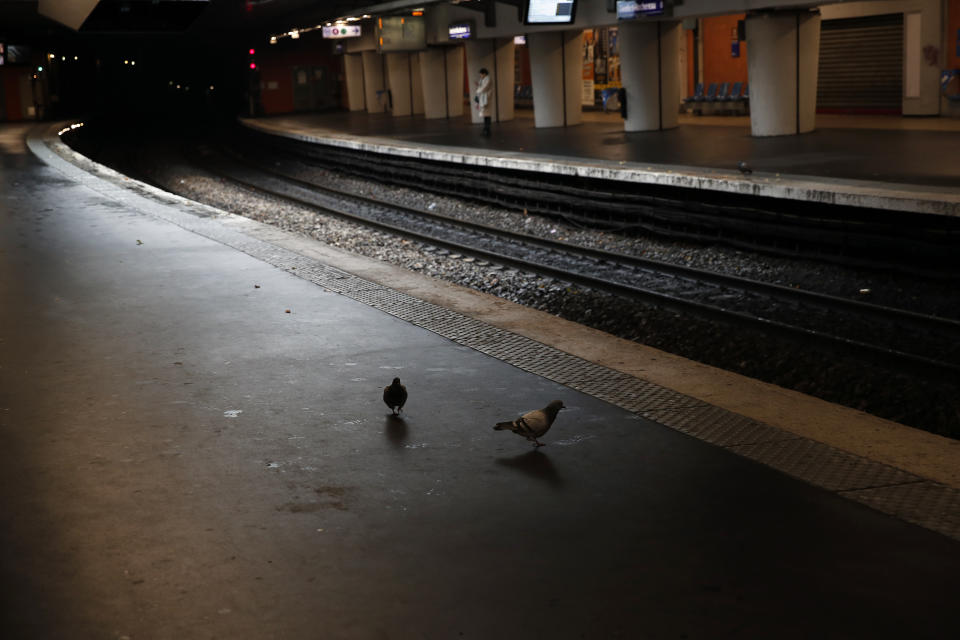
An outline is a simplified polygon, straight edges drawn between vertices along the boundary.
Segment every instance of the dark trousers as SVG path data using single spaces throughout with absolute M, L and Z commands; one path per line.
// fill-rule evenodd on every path
M 487 136 L 491 135 L 491 116 L 484 116 L 484 124 L 483 128 L 482 135 Z

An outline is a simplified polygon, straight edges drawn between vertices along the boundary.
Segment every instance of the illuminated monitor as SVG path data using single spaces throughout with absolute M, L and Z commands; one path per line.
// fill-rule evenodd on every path
M 527 0 L 527 6 L 524 23 L 528 25 L 545 24 L 559 24 L 574 23 L 577 0 Z

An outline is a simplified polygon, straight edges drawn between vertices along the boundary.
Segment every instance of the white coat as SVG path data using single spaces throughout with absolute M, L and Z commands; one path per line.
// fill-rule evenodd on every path
M 476 99 L 475 104 L 480 117 L 491 117 L 490 100 L 490 95 L 492 91 L 490 75 L 483 75 L 477 82 L 475 95 Z

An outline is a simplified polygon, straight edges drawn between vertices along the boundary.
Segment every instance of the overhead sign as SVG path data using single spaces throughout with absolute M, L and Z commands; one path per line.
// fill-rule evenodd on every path
M 449 25 L 448 34 L 449 39 L 469 39 L 473 37 L 473 32 L 474 30 L 472 22 L 457 22 Z
M 324 26 L 322 29 L 322 37 L 326 39 L 334 39 L 358 37 L 361 36 L 361 25 L 336 25 L 334 26 Z
M 635 0 L 618 0 L 617 5 L 617 15 L 618 19 L 632 19 L 644 16 L 655 16 L 664 14 L 664 0 L 658 0 L 643 1 Z

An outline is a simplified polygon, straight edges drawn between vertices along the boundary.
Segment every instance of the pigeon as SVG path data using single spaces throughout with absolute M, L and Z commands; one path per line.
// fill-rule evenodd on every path
M 750 175 L 753 171 L 751 167 L 747 163 L 743 161 L 739 161 L 737 166 L 740 172 L 746 175 Z
M 408 394 L 405 386 L 402 385 L 399 378 L 394 378 L 391 385 L 384 388 L 383 395 L 383 399 L 386 405 L 393 411 L 393 415 L 398 415 L 407 400 Z
M 509 430 L 532 441 L 535 447 L 545 446 L 536 439 L 543 436 L 551 427 L 559 411 L 565 408 L 561 400 L 555 400 L 542 409 L 530 411 L 514 421 L 497 423 L 493 430 Z

